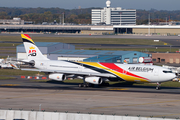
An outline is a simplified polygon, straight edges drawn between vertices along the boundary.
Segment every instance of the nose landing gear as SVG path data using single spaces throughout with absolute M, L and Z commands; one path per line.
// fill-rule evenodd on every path
M 159 90 L 161 85 L 161 83 L 157 82 L 157 85 L 156 90 Z

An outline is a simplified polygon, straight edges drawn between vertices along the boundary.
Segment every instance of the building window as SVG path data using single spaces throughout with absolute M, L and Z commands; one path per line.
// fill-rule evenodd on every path
M 156 59 L 152 59 L 152 61 L 156 62 Z
M 161 62 L 165 62 L 165 59 L 161 59 Z
M 119 59 L 117 59 L 117 62 L 120 63 L 122 61 Z
M 114 15 L 119 14 L 121 13 L 117 12 L 112 11 L 111 14 L 113 15 L 116 14 Z

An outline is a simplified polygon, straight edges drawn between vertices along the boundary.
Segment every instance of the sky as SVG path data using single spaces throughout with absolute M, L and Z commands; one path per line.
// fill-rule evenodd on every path
M 98 7 L 102 7 L 100 8 L 106 7 L 106 0 L 0 0 L 0 7 L 17 7 L 30 8 L 34 8 L 41 7 L 48 8 L 55 7 L 67 9 L 74 9 L 79 7 L 83 8 Z M 111 7 L 121 7 L 125 9 L 143 9 L 148 10 L 152 9 L 163 10 L 180 10 L 180 0 L 110 0 L 111 2 Z

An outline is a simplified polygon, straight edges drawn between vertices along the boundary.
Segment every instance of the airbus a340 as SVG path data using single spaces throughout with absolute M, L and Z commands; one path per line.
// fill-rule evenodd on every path
M 160 83 L 162 82 L 169 81 L 176 77 L 174 73 L 170 70 L 169 69 L 158 66 L 152 65 L 130 64 L 111 63 L 95 62 L 80 62 L 66 61 L 54 60 L 50 60 L 44 56 L 35 44 L 28 34 L 21 34 L 21 35 L 25 48 L 28 58 L 27 60 L 22 61 L 27 62 L 33 66 L 38 69 L 23 69 L 21 70 L 38 71 L 48 73 L 50 79 L 56 80 L 59 81 L 63 81 L 70 77 L 73 78 L 82 78 L 84 82 L 83 84 L 79 84 L 79 86 L 82 86 L 87 87 L 88 83 L 95 84 L 101 84 L 105 82 L 106 81 L 121 81 L 138 82 L 142 82 L 157 83 L 157 85 L 156 89 L 160 89 Z

